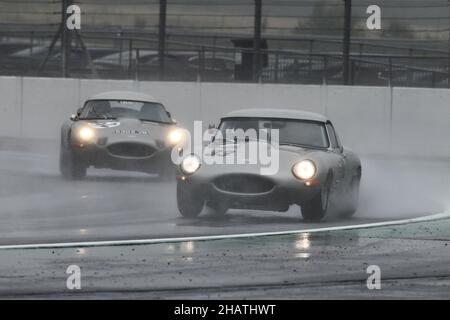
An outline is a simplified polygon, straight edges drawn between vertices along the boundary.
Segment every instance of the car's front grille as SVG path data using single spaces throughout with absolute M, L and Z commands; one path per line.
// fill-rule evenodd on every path
M 273 189 L 274 183 L 269 179 L 258 175 L 238 174 L 231 174 L 227 175 L 224 175 L 215 179 L 214 179 L 213 183 L 217 189 L 229 192 L 242 193 L 247 193 L 251 194 L 268 192 Z
M 111 145 L 107 148 L 110 153 L 115 156 L 127 157 L 138 158 L 143 158 L 151 156 L 156 150 L 156 149 L 148 145 L 140 143 L 116 143 Z

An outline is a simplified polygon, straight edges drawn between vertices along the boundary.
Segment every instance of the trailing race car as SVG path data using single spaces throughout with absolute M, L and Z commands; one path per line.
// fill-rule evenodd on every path
M 163 105 L 152 97 L 144 94 L 131 92 L 106 92 L 94 96 L 87 100 L 82 108 L 78 109 L 77 113 L 71 116 L 69 121 L 64 123 L 61 130 L 60 171 L 65 178 L 72 179 L 79 179 L 85 177 L 87 168 L 91 166 L 98 168 L 107 168 L 119 170 L 139 171 L 149 173 L 158 173 L 163 179 L 175 175 L 175 168 L 171 160 L 170 154 L 173 146 L 181 141 L 183 131 L 175 126 L 176 122 L 166 110 Z
M 180 164 L 177 179 L 177 202 L 180 213 L 186 217 L 195 217 L 200 214 L 205 205 L 213 209 L 216 214 L 224 214 L 229 208 L 279 211 L 287 211 L 291 205 L 300 205 L 303 218 L 309 221 L 319 221 L 331 212 L 346 217 L 353 215 L 357 207 L 361 170 L 361 161 L 355 153 L 342 146 L 331 122 L 320 114 L 290 110 L 266 109 L 248 109 L 233 112 L 222 118 L 216 134 L 209 146 L 219 158 L 237 154 L 240 147 L 245 146 L 250 150 L 252 143 L 261 143 L 259 136 L 255 139 L 247 137 L 241 140 L 225 138 L 227 130 L 246 130 L 277 129 L 279 139 L 277 144 L 279 167 L 274 174 L 261 174 L 261 164 L 242 161 L 238 164 L 228 164 L 224 161 L 205 164 L 201 157 L 195 154 L 185 155 Z M 273 147 L 274 141 L 266 140 Z

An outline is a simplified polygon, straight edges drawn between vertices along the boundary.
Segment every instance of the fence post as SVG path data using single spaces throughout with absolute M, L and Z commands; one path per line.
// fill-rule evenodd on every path
M 308 68 L 308 81 L 311 81 L 312 67 L 312 63 L 313 45 L 313 41 L 311 40 L 308 42 L 310 43 L 309 50 Z
M 198 72 L 198 74 L 197 81 L 201 82 L 203 80 L 204 70 L 205 65 L 203 64 L 205 63 L 204 58 L 204 48 L 202 45 L 201 49 L 198 54 L 199 54 Z
M 129 39 L 129 47 L 128 68 L 128 78 L 131 78 L 132 62 L 133 58 L 132 60 L 133 41 L 132 39 Z
M 71 39 L 69 31 L 66 24 L 67 12 L 67 7 L 71 4 L 71 0 L 62 0 L 61 31 L 61 76 L 64 78 L 68 76 L 68 72 L 70 56 L 71 52 Z
M 355 77 L 355 62 L 354 60 L 350 60 L 350 83 L 348 84 L 353 85 L 354 85 Z
M 391 87 L 392 85 L 392 59 L 390 56 L 388 59 L 388 86 Z
M 165 63 L 165 51 L 166 29 L 167 6 L 167 0 L 158 0 L 160 1 L 159 6 L 159 31 L 158 38 L 159 45 L 158 49 L 159 61 L 159 79 L 160 81 L 164 79 Z
M 136 52 L 135 67 L 135 80 L 138 81 L 139 79 L 139 74 L 140 76 L 139 69 L 140 65 L 139 61 L 140 59 L 140 55 L 139 48 L 136 48 Z
M 274 82 L 277 83 L 278 83 L 279 75 L 279 54 L 280 53 L 276 52 L 275 59 L 275 65 Z
M 323 72 L 323 77 L 322 81 L 323 85 L 326 85 L 327 83 L 327 71 L 328 63 L 328 59 L 326 55 L 324 55 L 323 58 L 323 69 L 322 74 Z
M 343 79 L 344 85 L 348 85 L 350 80 L 349 73 L 350 52 L 351 32 L 351 18 L 352 4 L 352 0 L 344 0 L 345 4 L 345 12 L 344 29 L 343 52 Z
M 118 34 L 119 40 L 120 38 L 119 43 L 119 66 L 122 66 L 123 56 L 123 45 L 122 32 L 121 30 Z
M 260 82 L 261 70 L 261 39 L 262 17 L 262 0 L 255 0 L 254 9 L 254 28 L 253 51 L 253 74 L 255 82 Z

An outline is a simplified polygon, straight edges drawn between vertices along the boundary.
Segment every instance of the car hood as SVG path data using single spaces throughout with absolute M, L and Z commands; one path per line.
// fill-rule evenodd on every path
M 211 144 L 205 149 L 202 166 L 200 170 L 204 174 L 210 175 L 221 174 L 244 173 L 255 174 L 274 173 L 272 174 L 291 176 L 291 169 L 294 164 L 303 159 L 313 159 L 318 158 L 317 155 L 324 152 L 320 150 L 309 149 L 291 146 L 276 146 L 263 142 L 249 141 L 251 142 L 232 144 L 225 144 L 215 143 Z M 254 161 L 255 158 L 250 156 L 250 150 L 260 150 L 256 148 L 259 147 L 263 150 L 263 158 L 258 152 L 256 164 Z M 226 157 L 234 157 L 235 161 L 233 164 L 226 164 Z M 215 158 L 211 157 L 207 158 L 211 151 Z M 240 158 L 243 163 L 237 163 L 237 158 Z M 222 158 L 222 163 L 219 162 Z

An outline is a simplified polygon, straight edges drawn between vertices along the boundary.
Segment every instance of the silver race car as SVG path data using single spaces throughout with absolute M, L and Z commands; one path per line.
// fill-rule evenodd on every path
M 290 110 L 268 109 L 248 109 L 233 112 L 222 118 L 216 134 L 208 146 L 217 157 L 227 157 L 246 145 L 250 151 L 252 143 L 261 143 L 260 137 L 250 138 L 246 136 L 242 140 L 225 138 L 227 130 L 246 130 L 277 129 L 278 139 L 276 147 L 278 166 L 277 171 L 270 174 L 261 174 L 261 164 L 242 161 L 238 164 L 229 164 L 225 161 L 205 164 L 203 158 L 193 153 L 186 155 L 182 158 L 177 176 L 177 202 L 180 213 L 186 217 L 197 217 L 201 212 L 205 205 L 217 214 L 223 214 L 230 208 L 278 211 L 287 211 L 292 204 L 300 206 L 304 220 L 318 221 L 324 218 L 327 213 L 347 217 L 353 215 L 357 207 L 361 170 L 361 161 L 355 153 L 342 146 L 331 122 L 320 114 Z M 273 146 L 274 142 L 266 139 L 268 144 Z
M 176 122 L 166 110 L 163 105 L 152 97 L 144 94 L 131 92 L 106 92 L 94 96 L 87 100 L 82 108 L 78 109 L 77 113 L 71 116 L 69 121 L 64 123 L 61 130 L 60 167 L 60 171 L 64 178 L 79 179 L 86 175 L 86 169 L 91 166 L 98 168 L 107 168 L 119 170 L 139 171 L 149 173 L 156 173 L 165 178 L 175 174 L 175 169 L 170 157 L 172 146 L 180 142 L 182 130 L 176 127 Z

